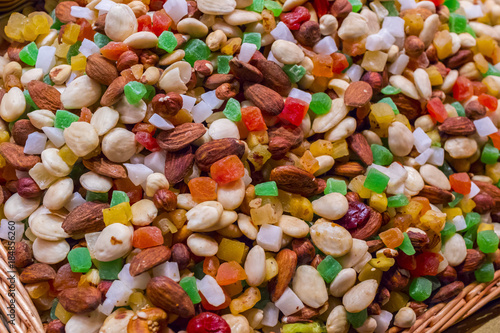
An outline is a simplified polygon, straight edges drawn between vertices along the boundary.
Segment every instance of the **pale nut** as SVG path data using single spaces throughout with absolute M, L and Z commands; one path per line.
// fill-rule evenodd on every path
M 213 256 L 217 253 L 218 249 L 218 243 L 211 237 L 207 235 L 196 233 L 194 233 L 187 238 L 187 245 L 193 254 L 204 257 Z
M 189 193 L 183 193 L 177 195 L 177 207 L 183 209 L 188 210 L 188 211 L 194 208 L 197 204 L 192 197 L 193 196 Z
M 142 121 L 146 115 L 147 107 L 146 103 L 142 99 L 136 104 L 130 104 L 124 95 L 115 106 L 116 111 L 120 114 L 120 121 L 125 124 L 134 124 Z
M 62 93 L 60 99 L 66 109 L 80 109 L 84 107 L 87 107 L 95 103 L 100 99 L 101 95 L 101 85 L 96 81 L 85 75 L 79 77 L 72 81 Z
M 238 128 L 236 124 L 230 120 L 225 118 L 224 118 L 213 121 L 210 125 L 208 132 L 210 136 L 213 140 L 228 138 L 240 139 L 240 134 Z
M 133 11 L 130 7 L 124 4 L 117 4 L 111 7 L 106 16 L 105 23 L 105 27 L 104 27 L 106 36 L 115 41 L 120 42 L 124 41 L 128 37 L 137 31 L 138 25 L 137 20 Z
M 407 156 L 410 152 L 414 144 L 414 138 L 412 132 L 402 123 L 397 121 L 392 123 L 389 127 L 388 132 L 388 140 L 389 148 L 394 155 L 399 156 Z
M 313 267 L 309 265 L 302 265 L 297 268 L 292 281 L 292 289 L 303 303 L 313 308 L 318 308 L 328 301 L 328 293 L 325 282 L 319 272 Z
M 158 37 L 154 33 L 147 31 L 139 31 L 141 32 L 136 32 L 126 38 L 123 42 L 125 44 L 132 48 L 137 49 L 147 49 L 156 47 L 158 43 Z
M 432 94 L 432 88 L 429 76 L 425 70 L 421 68 L 417 68 L 413 73 L 415 86 L 420 96 L 424 99 L 428 100 L 431 98 Z
M 341 257 L 336 259 L 342 266 L 342 267 L 347 268 L 352 267 L 358 264 L 363 258 L 368 251 L 368 246 L 366 241 L 358 239 L 353 239 L 353 243 L 350 252 L 345 255 Z
M 407 177 L 405 181 L 405 194 L 410 196 L 414 196 L 418 194 L 424 187 L 425 185 L 424 181 L 422 177 L 418 171 L 412 167 L 407 166 L 403 166 L 407 172 Z
M 140 226 L 145 226 L 151 224 L 158 214 L 158 210 L 152 200 L 146 199 L 142 199 L 131 206 L 132 215 L 132 219 L 131 221 L 133 225 Z
M 63 64 L 54 67 L 50 70 L 49 75 L 50 79 L 57 85 L 63 85 L 69 78 L 71 74 L 72 70 L 70 65 Z
M 209 48 L 212 52 L 214 52 L 220 49 L 221 45 L 227 42 L 227 37 L 223 31 L 221 30 L 216 30 L 207 35 L 206 42 L 206 43 Z
M 19 222 L 25 219 L 33 213 L 38 207 L 40 203 L 40 199 L 39 197 L 28 199 L 22 197 L 17 193 L 15 193 L 5 202 L 3 211 L 6 218 L 10 221 Z
M 175 92 L 180 94 L 184 94 L 188 90 L 186 84 L 190 81 L 191 77 L 192 69 L 190 64 L 184 61 L 179 61 L 173 64 L 172 64 L 166 69 L 164 71 L 160 78 L 158 83 L 159 87 L 167 92 Z
M 275 58 L 280 62 L 286 64 L 296 64 L 301 62 L 304 58 L 304 52 L 295 44 L 289 41 L 283 40 L 276 40 L 272 45 L 271 50 Z
M 334 158 L 332 156 L 328 155 L 320 155 L 322 156 L 317 156 L 316 159 L 318 161 L 319 167 L 317 171 L 314 174 L 316 177 L 326 173 L 327 172 L 332 168 L 335 162 Z
M 332 105 L 330 110 L 327 114 L 317 116 L 314 120 L 312 124 L 312 130 L 316 133 L 324 133 L 335 127 L 337 125 L 345 118 L 349 111 L 347 107 L 344 102 L 343 98 L 337 98 L 332 101 Z
M 70 247 L 66 240 L 54 241 L 48 241 L 40 238 L 36 238 L 33 243 L 33 254 L 36 260 L 43 263 L 48 264 L 56 264 L 66 259 L 67 255 L 70 251 Z
M 419 37 L 424 43 L 426 48 L 430 45 L 435 35 L 438 30 L 441 23 L 438 14 L 432 14 L 424 21 L 424 25 L 419 35 Z
M 160 77 L 160 71 L 158 67 L 152 66 L 146 69 L 143 74 L 140 81 L 141 83 L 149 85 L 153 85 L 157 83 Z
M 99 193 L 106 193 L 112 188 L 113 184 L 112 179 L 98 174 L 93 172 L 88 172 L 81 175 L 79 181 L 82 186 L 88 191 Z
M 74 184 L 72 179 L 68 177 L 58 180 L 49 187 L 44 196 L 43 201 L 43 205 L 49 209 L 54 211 L 61 209 L 68 203 L 72 196 L 74 188 Z
M 76 155 L 81 157 L 85 156 L 91 152 L 99 146 L 99 137 L 92 125 L 86 122 L 73 122 L 69 127 L 65 129 L 63 133 L 65 141 L 68 146 L 73 152 Z
M 355 118 L 351 117 L 346 117 L 337 125 L 333 128 L 326 132 L 324 139 L 333 142 L 345 139 L 350 136 L 354 133 L 357 125 Z
M 11 122 L 16 120 L 23 114 L 26 107 L 26 100 L 22 91 L 22 90 L 17 87 L 12 87 L 3 97 L 0 104 L 0 117 L 7 122 Z
M 117 125 L 120 115 L 117 111 L 108 107 L 99 107 L 93 114 L 90 123 L 94 128 L 99 136 L 104 135 Z
M 218 15 L 222 15 L 231 13 L 236 7 L 236 0 L 197 0 L 197 6 L 200 11 L 205 14 Z
M 308 224 L 304 221 L 296 217 L 287 215 L 282 215 L 277 224 L 282 230 L 284 234 L 288 235 L 294 238 L 301 238 L 306 237 L 309 232 L 309 228 Z
M 320 33 L 325 36 L 331 35 L 335 33 L 337 31 L 338 27 L 338 22 L 336 17 L 330 14 L 322 15 L 319 21 Z
M 356 275 L 357 277 L 356 271 L 352 268 L 343 268 L 337 275 L 331 283 L 329 289 L 331 295 L 335 297 L 341 297 L 351 288 L 355 285 L 356 281 Z
M 53 127 L 54 122 L 55 118 L 55 114 L 51 111 L 49 110 L 45 110 L 39 109 L 41 110 L 35 110 L 29 113 L 28 112 L 28 117 L 33 126 L 37 128 L 38 129 L 40 129 L 44 127 Z
M 119 308 L 109 315 L 105 320 L 102 326 L 99 330 L 99 333 L 118 333 L 127 331 L 127 326 L 132 317 L 135 315 L 134 311 L 123 308 Z
M 444 190 L 451 190 L 451 186 L 447 176 L 440 170 L 436 167 L 427 163 L 420 168 L 420 174 L 425 182 L 430 185 L 435 186 Z
M 467 248 L 464 240 L 462 236 L 457 233 L 448 239 L 443 245 L 442 249 L 442 253 L 448 262 L 449 266 L 457 266 L 461 264 L 465 259 L 467 255 Z
M 397 88 L 401 89 L 401 93 L 413 99 L 414 99 L 418 100 L 420 97 L 418 92 L 414 84 L 409 80 L 403 76 L 401 75 L 392 75 L 389 79 L 390 84 Z
M 355 313 L 359 312 L 367 308 L 373 301 L 376 295 L 378 285 L 377 281 L 373 279 L 369 279 L 361 282 L 353 287 L 343 295 L 342 302 L 345 308 L 348 312 Z
M 226 321 L 230 328 L 232 333 L 252 333 L 254 332 L 249 323 L 247 319 L 242 315 L 225 314 L 221 317 Z
M 347 200 L 343 194 L 337 193 L 330 193 L 316 200 L 312 201 L 312 205 L 314 213 L 322 217 L 332 220 L 337 220 L 343 217 L 347 212 L 349 206 Z
M 377 327 L 377 321 L 372 317 L 368 317 L 363 324 L 355 329 L 357 333 L 374 333 Z
M 224 21 L 229 24 L 233 26 L 235 26 L 244 25 L 262 20 L 262 18 L 261 14 L 255 12 L 244 10 L 236 9 L 230 13 L 223 16 Z
M 208 33 L 208 28 L 205 24 L 198 20 L 194 18 L 185 18 L 183 19 L 177 23 L 177 28 L 178 32 L 184 34 L 189 35 L 193 38 L 200 38 L 205 37 Z
M 311 238 L 314 244 L 325 254 L 335 257 L 339 257 L 348 253 L 352 247 L 353 241 L 351 234 L 344 228 L 329 222 L 321 222 L 317 221 L 310 229 Z
M 64 218 L 59 215 L 53 214 L 49 214 L 41 213 L 37 214 L 35 218 L 31 219 L 30 228 L 32 233 L 39 238 L 49 241 L 57 241 L 62 240 L 69 237 L 62 227 L 62 225 Z
M 403 328 L 408 328 L 412 326 L 415 322 L 416 320 L 416 316 L 415 312 L 412 308 L 408 307 L 402 307 L 397 313 L 394 318 L 394 325 Z
M 224 209 L 229 210 L 234 210 L 240 206 L 244 199 L 245 195 L 245 184 L 243 180 L 244 179 L 241 179 L 225 184 L 217 186 L 217 201 L 222 205 Z
M 149 197 L 153 197 L 156 192 L 160 189 L 164 189 L 168 190 L 169 188 L 169 183 L 164 174 L 162 173 L 155 173 L 148 175 L 148 176 L 146 180 L 146 195 Z
M 359 38 L 364 36 L 369 33 L 369 29 L 367 19 L 363 16 L 357 13 L 351 12 L 343 21 L 338 31 L 338 36 L 343 40 L 351 40 Z
M 244 267 L 247 278 L 246 280 L 249 286 L 258 286 L 264 282 L 266 274 L 266 258 L 264 249 L 260 245 L 255 245 L 249 251 L 245 260 Z
M 43 151 L 41 155 L 42 162 L 44 167 L 52 175 L 58 177 L 65 177 L 70 173 L 72 168 L 63 160 L 59 154 L 59 149 L 55 148 L 48 148 Z
M 3 67 L 2 77 L 5 82 L 8 75 L 13 75 L 19 79 L 22 75 L 22 69 L 21 65 L 17 62 L 16 61 L 12 61 L 8 63 Z
M 129 253 L 133 248 L 132 244 L 133 228 L 124 225 L 120 223 L 113 223 L 104 228 L 100 234 L 95 244 L 94 250 L 93 252 L 96 259 L 100 261 L 111 261 L 123 257 Z
M 43 70 L 40 68 L 33 68 L 23 73 L 21 77 L 21 84 L 22 84 L 24 88 L 26 88 L 28 83 L 33 80 L 40 81 L 43 79 Z
M 120 163 L 126 162 L 136 153 L 137 145 L 134 133 L 131 132 L 123 128 L 114 128 L 107 133 L 104 137 L 102 141 L 102 152 L 110 161 Z
M 239 213 L 241 214 L 238 214 L 238 219 L 237 223 L 239 228 L 244 235 L 248 238 L 252 240 L 254 240 L 257 238 L 258 230 L 256 226 L 252 223 L 250 217 L 244 214 Z
M 148 6 L 141 1 L 135 0 L 133 1 L 128 3 L 128 5 L 132 10 L 135 16 L 138 17 L 143 16 L 141 15 L 146 15 L 148 11 Z
M 209 228 L 213 227 L 217 223 L 223 212 L 223 206 L 219 202 L 213 201 L 206 201 L 199 204 L 194 207 L 186 213 L 186 217 L 188 221 L 187 226 L 188 230 L 195 231 L 204 231 Z
M 75 314 L 69 319 L 64 328 L 68 332 L 77 333 L 81 333 L 98 332 L 102 325 L 105 318 L 100 311 L 95 311 L 88 314 Z
M 347 319 L 347 313 L 343 305 L 336 305 L 330 313 L 327 319 L 326 326 L 327 333 L 348 333 L 350 325 Z
M 477 142 L 471 138 L 460 136 L 455 137 L 451 138 L 446 141 L 444 147 L 445 151 L 449 153 L 452 158 L 457 159 L 462 159 L 470 157 L 474 155 L 478 149 Z

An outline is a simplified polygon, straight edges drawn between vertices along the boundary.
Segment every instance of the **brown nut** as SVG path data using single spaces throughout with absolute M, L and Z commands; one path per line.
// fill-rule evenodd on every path
M 392 267 L 388 272 L 384 273 L 383 278 L 383 283 L 389 290 L 394 291 L 402 290 L 404 288 L 408 285 L 410 279 L 410 275 L 408 271 L 403 269 Z
M 294 251 L 287 249 L 282 249 L 276 256 L 276 260 L 278 268 L 278 275 L 269 282 L 270 284 L 269 288 L 271 296 L 271 300 L 274 302 L 278 300 L 282 296 L 289 284 L 295 272 L 297 264 L 297 255 Z
M 139 60 L 139 58 L 135 52 L 131 51 L 127 51 L 123 53 L 122 53 L 118 59 L 116 65 L 118 71 L 121 72 L 121 71 L 131 67 L 134 65 L 138 64 Z
M 360 80 L 365 82 L 369 84 L 373 90 L 373 94 L 378 94 L 381 90 L 384 87 L 382 74 L 378 72 L 373 72 L 369 71 L 365 73 L 364 73 Z
M 196 60 L 194 64 L 194 69 L 196 74 L 197 74 L 201 77 L 206 77 L 210 76 L 213 72 L 213 67 L 210 61 L 206 60 Z
M 190 252 L 188 248 L 185 244 L 179 243 L 172 245 L 171 261 L 175 262 L 178 264 L 179 270 L 181 270 L 185 269 L 188 265 L 190 261 Z
M 215 91 L 215 93 L 217 98 L 223 100 L 227 100 L 231 98 L 234 98 L 239 92 L 239 88 L 240 86 L 239 81 L 235 81 L 231 83 L 225 83 L 219 86 Z
M 37 130 L 31 123 L 29 119 L 21 119 L 17 121 L 16 121 L 13 126 L 11 132 L 12 138 L 14 139 L 15 143 L 19 145 L 24 146 L 29 135 L 30 134 L 37 131 Z
M 14 255 L 15 257 L 15 264 L 16 268 L 23 268 L 33 263 L 33 253 L 31 248 L 27 243 L 23 242 L 16 242 L 15 245 Z
M 155 332 L 159 331 L 160 328 L 166 324 L 167 313 L 161 309 L 156 307 L 151 307 L 138 311 L 135 316 L 132 317 L 127 326 L 127 333 L 144 333 Z
M 88 286 L 90 287 L 83 287 L 69 288 L 62 291 L 58 296 L 59 301 L 65 310 L 74 313 L 87 313 L 91 312 L 97 308 L 101 302 L 101 292 L 97 288 Z
M 442 272 L 437 275 L 437 276 L 439 280 L 442 284 L 448 284 L 457 280 L 457 273 L 455 269 L 451 266 L 448 265 Z
M 17 183 L 17 193 L 22 197 L 28 199 L 37 197 L 41 195 L 42 191 L 36 183 L 31 177 L 25 177 L 20 179 L 19 179 Z
M 467 254 L 465 260 L 459 265 L 455 267 L 457 273 L 461 274 L 463 273 L 472 272 L 478 269 L 483 263 L 486 259 L 486 255 L 482 252 L 475 249 L 467 249 Z
M 408 36 L 405 41 L 404 43 L 405 51 L 408 56 L 416 58 L 420 56 L 425 50 L 425 45 L 424 43 L 419 37 L 415 36 Z
M 300 29 L 294 32 L 294 36 L 300 44 L 311 47 L 315 45 L 321 38 L 320 28 L 318 23 L 313 21 L 306 21 L 300 25 Z
M 34 283 L 46 281 L 54 279 L 56 277 L 56 273 L 54 269 L 50 266 L 46 264 L 40 263 L 35 263 L 25 268 L 20 275 L 20 281 L 25 284 L 30 283 Z
M 294 239 L 292 242 L 292 250 L 296 253 L 297 257 L 297 264 L 298 266 L 302 265 L 306 265 L 310 263 L 314 259 L 315 255 L 315 250 L 314 246 L 310 240 L 306 238 L 302 239 Z
M 161 189 L 157 190 L 153 197 L 153 201 L 155 205 L 158 209 L 163 209 L 168 212 L 171 211 L 175 210 L 177 206 L 177 196 L 172 191 L 165 189 Z
M 465 112 L 467 117 L 472 120 L 477 120 L 483 118 L 486 114 L 487 110 L 485 106 L 481 105 L 477 100 L 475 100 L 466 104 L 465 108 Z
M 451 299 L 460 293 L 464 288 L 464 283 L 461 281 L 456 281 L 441 287 L 437 292 L 437 293 L 432 296 L 429 301 L 430 304 L 445 302 Z
M 423 230 L 416 228 L 408 228 L 407 231 L 406 231 L 411 242 L 416 251 L 421 251 L 429 242 L 429 238 L 427 234 Z
M 480 192 L 480 193 L 473 197 L 473 200 L 476 205 L 473 210 L 478 213 L 480 214 L 484 214 L 492 210 L 495 206 L 495 202 L 494 200 L 488 193 L 484 192 Z
M 169 92 L 166 94 L 159 94 L 155 95 L 152 101 L 152 107 L 154 112 L 162 116 L 175 116 L 179 112 L 183 105 L 183 100 L 181 96 L 177 93 L 173 92 Z
M 63 323 L 58 319 L 57 319 L 48 323 L 46 330 L 46 333 L 65 333 L 65 324 Z
M 335 0 L 332 5 L 330 9 L 331 14 L 338 18 L 345 18 L 348 14 L 352 12 L 352 7 L 351 3 L 347 0 Z

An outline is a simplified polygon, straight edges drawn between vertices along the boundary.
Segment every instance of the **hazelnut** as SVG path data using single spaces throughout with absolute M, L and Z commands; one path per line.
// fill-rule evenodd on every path
M 166 94 L 156 94 L 151 103 L 152 103 L 152 107 L 154 112 L 162 116 L 175 116 L 179 111 L 182 107 L 183 101 L 182 97 L 177 93 L 173 92 L 170 92 Z
M 235 81 L 231 83 L 225 83 L 221 85 L 215 90 L 216 96 L 219 99 L 224 100 L 228 100 L 229 98 L 233 98 L 238 94 L 239 90 L 239 81 Z
M 152 66 L 156 65 L 156 62 L 157 64 L 159 60 L 159 56 L 151 51 L 149 50 L 144 50 L 140 55 L 139 57 L 141 65 L 142 63 L 146 69 Z
M 127 51 L 123 53 L 122 53 L 118 59 L 116 64 L 118 71 L 122 72 L 121 71 L 131 67 L 132 66 L 138 64 L 139 60 L 139 58 L 135 52 L 131 51 Z
M 23 146 L 26 144 L 26 141 L 28 137 L 31 133 L 38 131 L 37 130 L 31 123 L 29 119 L 22 119 L 17 121 L 16 121 L 13 126 L 11 132 L 13 138 L 16 144 Z
M 48 323 L 46 330 L 47 333 L 64 333 L 65 331 L 65 325 L 58 319 L 57 319 Z
M 417 316 L 418 317 L 423 314 L 426 310 L 428 306 L 427 304 L 419 302 L 411 301 L 406 305 L 411 308 L 412 308 Z
M 411 57 L 415 57 L 416 58 L 420 56 L 424 51 L 425 49 L 425 45 L 424 43 L 419 37 L 415 36 L 410 36 L 406 38 L 404 45 L 406 54 Z
M 190 252 L 187 246 L 181 243 L 177 243 L 172 246 L 171 253 L 171 261 L 175 262 L 178 264 L 179 270 L 181 270 L 185 269 L 188 265 L 190 261 Z
M 337 18 L 345 18 L 348 14 L 352 12 L 352 7 L 351 3 L 347 0 L 335 0 L 332 5 L 330 9 L 331 14 L 335 16 Z
M 392 267 L 387 273 L 383 275 L 383 285 L 387 287 L 389 290 L 393 291 L 400 290 L 404 288 L 408 285 L 410 279 L 410 275 L 408 271 L 404 269 Z
M 105 24 L 107 13 L 105 14 L 99 15 L 97 19 L 93 25 L 93 30 L 99 33 L 104 34 L 105 34 Z
M 477 120 L 483 118 L 486 114 L 487 110 L 485 106 L 481 105 L 477 100 L 475 100 L 466 104 L 465 108 L 465 112 L 467 117 L 472 120 Z
M 177 206 L 177 196 L 172 191 L 165 189 L 161 189 L 157 191 L 156 192 L 153 197 L 153 201 L 155 205 L 158 209 L 163 209 L 168 212 L 171 211 L 175 210 Z
M 494 200 L 488 193 L 484 192 L 481 192 L 472 198 L 476 206 L 473 211 L 480 213 L 478 214 L 484 214 L 492 210 L 495 206 L 495 202 Z
M 14 254 L 15 260 L 15 267 L 18 268 L 24 268 L 33 263 L 33 253 L 31 248 L 27 243 L 23 242 L 19 242 L 15 244 L 15 250 Z
M 205 77 L 210 76 L 213 72 L 213 67 L 210 61 L 206 60 L 196 60 L 194 64 L 194 69 L 196 74 L 197 74 L 201 77 Z
M 299 30 L 294 32 L 294 36 L 301 45 L 313 47 L 321 38 L 320 28 L 318 23 L 313 21 L 306 21 L 300 26 Z
M 380 93 L 380 92 L 383 87 L 383 79 L 381 73 L 368 71 L 361 77 L 361 81 L 363 81 L 369 84 L 373 90 L 373 94 L 377 94 Z

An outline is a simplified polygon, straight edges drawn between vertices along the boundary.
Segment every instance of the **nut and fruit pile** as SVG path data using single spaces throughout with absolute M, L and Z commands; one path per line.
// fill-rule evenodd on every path
M 15 262 L 20 279 L 37 308 L 47 332 L 87 333 L 144 332 L 223 333 L 295 333 L 398 332 L 416 325 L 432 306 L 447 303 L 472 282 L 487 282 L 499 280 L 500 190 L 500 108 L 500 5 L 497 1 L 327 0 L 80 0 L 59 2 L 47 1 L 42 12 L 28 7 L 2 21 L 0 112 L 0 239 L 15 242 Z

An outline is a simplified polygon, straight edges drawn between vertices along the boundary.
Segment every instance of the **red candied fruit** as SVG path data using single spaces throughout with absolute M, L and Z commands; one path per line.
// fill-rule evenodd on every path
M 415 277 L 422 276 L 434 276 L 438 274 L 438 269 L 439 265 L 442 260 L 442 256 L 437 253 L 429 252 L 423 252 L 415 257 L 416 263 L 416 268 L 410 271 L 411 275 Z
M 135 133 L 135 138 L 137 142 L 138 142 L 148 150 L 153 152 L 155 151 L 159 151 L 160 149 L 156 139 L 153 137 L 151 133 L 147 132 L 141 132 L 143 131 Z
M 314 9 L 315 9 L 318 16 L 318 17 L 322 17 L 324 15 L 328 13 L 330 4 L 329 4 L 328 0 L 314 0 L 313 5 Z
M 399 253 L 396 259 L 398 266 L 404 269 L 411 270 L 409 271 L 416 269 L 417 267 L 415 256 L 412 255 L 410 256 L 401 251 L 399 251 Z
M 489 135 L 489 137 L 492 141 L 493 144 L 495 148 L 500 149 L 500 130 L 499 132 Z
M 143 196 L 143 190 L 141 186 L 139 185 L 135 185 L 131 182 L 129 178 L 120 178 L 114 180 L 114 184 L 113 188 L 116 190 L 125 192 L 129 198 L 130 202 L 130 206 L 137 202 L 141 200 Z
M 291 124 L 297 126 L 301 125 L 302 121 L 306 114 L 308 109 L 308 105 L 305 101 L 295 98 L 291 97 L 287 97 L 285 101 L 285 105 L 283 110 L 278 117 L 283 123 L 287 124 Z
M 331 54 L 333 61 L 332 69 L 333 73 L 339 74 L 347 68 L 349 67 L 349 63 L 345 55 L 339 52 L 336 52 Z
M 134 231 L 133 238 L 133 247 L 142 249 L 162 245 L 164 242 L 163 236 L 161 231 L 158 227 L 150 226 L 145 226 L 138 229 Z
M 150 16 L 148 15 L 143 15 L 137 18 L 138 26 L 138 31 L 146 31 L 151 32 L 152 30 L 152 20 Z
M 232 155 L 225 157 L 211 165 L 210 172 L 211 176 L 218 184 L 222 185 L 239 179 L 244 176 L 244 166 L 240 159 L 235 155 Z
M 192 318 L 189 322 L 187 326 L 187 333 L 231 333 L 231 329 L 227 322 L 220 316 L 216 314 L 209 312 L 203 312 L 198 315 Z
M 292 12 L 284 13 L 280 15 L 280 20 L 291 30 L 297 30 L 299 29 L 302 22 L 307 21 L 310 19 L 310 14 L 306 7 L 301 6 L 297 6 Z
M 448 115 L 444 106 L 442 102 L 438 97 L 433 97 L 435 98 L 430 99 L 427 104 L 427 110 L 431 116 L 432 117 L 439 122 L 444 122 L 444 121 L 448 116 Z
M 164 9 L 162 9 L 153 13 L 153 22 L 152 31 L 156 36 L 160 36 L 163 31 L 167 31 L 171 25 L 172 24 L 172 20 L 166 13 Z
M 456 81 L 452 89 L 453 93 L 453 98 L 457 100 L 457 101 L 461 101 L 465 100 L 469 98 L 473 95 L 474 91 L 472 84 L 470 80 L 463 76 L 459 76 Z
M 82 41 L 86 39 L 93 41 L 94 39 L 95 32 L 92 28 L 92 26 L 87 20 L 83 18 L 79 18 L 76 22 L 80 26 L 80 30 L 79 35 L 77 39 L 78 41 Z
M 484 93 L 487 93 L 488 90 L 486 85 L 484 83 L 477 81 L 472 81 L 471 83 L 473 87 L 473 94 L 477 96 L 478 96 Z
M 471 181 L 468 174 L 464 172 L 460 172 L 462 173 L 456 173 L 449 176 L 450 185 L 455 192 L 465 195 L 470 193 L 471 187 Z
M 431 2 L 433 2 L 436 7 L 437 7 L 443 4 L 444 2 L 444 0 L 431 0 Z
M 498 100 L 494 97 L 488 94 L 484 94 L 484 93 L 478 96 L 478 102 L 482 105 L 486 107 L 490 111 L 494 111 L 497 109 L 498 105 Z
M 249 107 L 245 107 L 241 109 L 242 119 L 245 125 L 249 131 L 257 131 L 268 130 L 266 125 L 261 111 L 258 107 L 251 106 Z
M 103 46 L 100 50 L 101 54 L 106 58 L 110 60 L 118 60 L 121 54 L 129 50 L 129 47 L 125 44 L 121 42 L 109 42 L 107 45 Z

